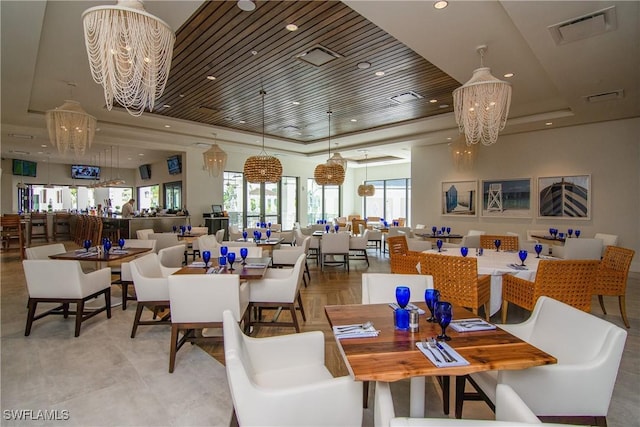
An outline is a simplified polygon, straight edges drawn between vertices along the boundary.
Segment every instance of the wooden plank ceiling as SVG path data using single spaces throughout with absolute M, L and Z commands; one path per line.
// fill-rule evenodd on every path
M 269 1 L 256 1 L 257 8 L 249 13 L 238 8 L 235 1 L 208 1 L 178 30 L 170 76 L 164 94 L 156 105 L 156 113 L 180 119 L 262 134 L 262 105 L 260 90 L 265 89 L 265 134 L 303 144 L 325 139 L 328 135 L 327 111 L 332 110 L 331 131 L 332 137 L 435 115 L 452 111 L 452 91 L 461 84 L 339 1 Z M 297 57 L 317 44 L 341 56 L 324 65 L 315 66 Z M 413 91 L 423 98 L 397 104 L 390 98 Z M 292 22 L 300 28 L 296 31 L 289 31 L 284 27 Z M 363 61 L 372 65 L 366 69 L 357 67 Z M 376 71 L 384 71 L 384 76 L 375 76 Z

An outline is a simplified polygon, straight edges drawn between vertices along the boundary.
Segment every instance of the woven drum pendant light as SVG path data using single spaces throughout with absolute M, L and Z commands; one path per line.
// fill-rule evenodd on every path
M 345 169 L 337 162 L 333 162 L 331 159 L 331 119 L 332 111 L 327 112 L 329 123 L 329 158 L 326 163 L 317 165 L 314 171 L 314 179 L 318 185 L 342 185 L 345 178 Z
M 364 183 L 359 185 L 357 191 L 358 195 L 362 197 L 370 197 L 374 195 L 375 193 L 375 187 L 371 184 L 366 184 L 366 183 L 368 176 L 367 172 L 368 170 L 367 154 L 365 154 L 365 181 Z
M 244 173 L 246 180 L 250 183 L 274 183 L 279 182 L 282 176 L 282 166 L 280 161 L 276 157 L 268 155 L 267 154 L 264 149 L 265 129 L 265 102 L 264 98 L 267 93 L 261 89 L 260 94 L 262 98 L 262 109 L 263 113 L 262 118 L 262 150 L 259 155 L 249 157 L 244 164 Z

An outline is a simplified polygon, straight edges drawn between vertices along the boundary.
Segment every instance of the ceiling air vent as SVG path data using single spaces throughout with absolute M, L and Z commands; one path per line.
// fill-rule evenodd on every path
M 205 114 L 213 115 L 219 112 L 219 110 L 215 108 L 205 106 L 201 106 L 199 107 L 198 108 L 198 112 Z
M 604 93 L 588 95 L 589 96 L 584 96 L 585 102 L 592 103 L 608 101 L 624 98 L 624 91 L 621 89 L 613 91 Z
M 402 104 L 420 99 L 424 98 L 423 97 L 417 93 L 413 91 L 410 91 L 403 93 L 390 97 L 389 99 L 394 102 L 398 104 Z
M 319 45 L 315 45 L 309 49 L 295 56 L 298 59 L 304 61 L 318 67 L 326 64 L 335 59 L 342 57 L 341 55 L 323 46 Z
M 606 32 L 616 30 L 617 24 L 615 6 L 611 7 L 553 25 L 548 28 L 555 43 L 559 45 L 575 41 L 592 37 Z

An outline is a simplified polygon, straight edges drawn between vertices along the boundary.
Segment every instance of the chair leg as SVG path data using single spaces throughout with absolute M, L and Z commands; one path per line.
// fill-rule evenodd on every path
M 121 282 L 120 285 L 121 285 L 122 301 L 122 311 L 126 310 L 128 297 L 128 283 L 125 283 Z
M 135 338 L 135 336 L 140 319 L 144 308 L 143 304 L 139 303 L 136 309 L 136 313 L 134 319 L 131 335 L 131 338 Z
M 364 250 L 364 254 L 367 264 L 368 268 L 370 265 L 368 255 L 366 249 Z
M 111 293 L 111 289 L 110 287 L 106 289 L 105 294 L 105 303 L 107 315 L 107 318 L 110 319 L 111 317 L 111 296 L 110 291 Z
M 462 419 L 462 414 L 464 399 L 464 392 L 466 381 L 466 376 L 457 376 L 456 379 L 455 403 L 455 419 Z
M 603 313 L 604 314 L 606 315 L 607 314 L 606 309 L 604 304 L 603 295 L 598 295 L 598 297 L 599 303 Z
M 626 300 L 625 295 L 620 295 L 619 298 L 619 306 L 622 319 L 624 323 L 627 328 L 631 328 L 627 317 L 626 310 Z
M 26 325 L 25 330 L 25 336 L 29 336 L 33 322 L 37 306 L 37 301 L 34 301 L 30 298 L 28 302 L 28 313 Z
M 293 302 L 290 306 L 290 310 L 294 325 L 296 332 L 299 333 L 300 331 L 300 329 L 297 317 L 295 305 Z
M 369 381 L 363 381 L 363 407 L 364 409 L 368 408 L 369 387 Z
M 505 324 L 507 323 L 507 317 L 508 305 L 508 301 L 504 300 L 502 303 L 501 312 L 502 319 L 502 323 Z
M 303 304 L 302 303 L 302 299 L 300 294 L 298 294 L 298 298 L 297 296 L 299 306 L 303 320 L 304 321 L 306 322 L 306 316 L 304 310 Z
M 177 351 L 179 331 L 179 325 L 175 324 L 172 324 L 171 333 L 170 356 L 169 373 L 174 373 L 176 355 Z
M 81 325 L 83 320 L 84 314 L 84 300 L 77 301 L 76 308 L 75 331 L 75 337 L 78 337 L 80 333 Z

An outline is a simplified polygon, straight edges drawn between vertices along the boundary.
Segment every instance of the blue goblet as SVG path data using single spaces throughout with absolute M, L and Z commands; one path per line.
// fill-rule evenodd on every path
M 192 227 L 190 224 L 187 226 L 188 233 L 191 233 Z
M 173 233 L 176 233 L 177 229 L 177 226 L 175 225 L 172 226 Z
M 211 252 L 209 251 L 203 251 L 202 254 L 202 258 L 205 265 L 204 267 L 207 268 L 210 260 L 211 258 Z
M 227 259 L 230 265 L 230 269 L 231 271 L 235 269 L 233 269 L 233 264 L 235 261 L 236 257 L 236 253 L 234 252 L 229 252 L 227 255 Z
M 446 228 L 447 227 L 443 226 L 441 228 L 441 234 L 444 234 L 446 230 Z
M 385 221 L 383 221 L 383 224 L 385 228 L 388 228 L 388 223 L 385 219 Z
M 325 229 L 326 233 L 329 233 L 330 227 L 331 226 L 327 224 L 326 226 L 325 224 Z
M 433 226 L 432 229 L 432 233 L 435 237 L 437 231 L 437 227 L 435 226 Z
M 268 228 L 271 228 L 272 224 L 271 222 L 268 222 L 267 225 Z
M 425 302 L 430 312 L 430 317 L 426 319 L 428 323 L 429 322 L 435 322 L 434 314 L 435 302 L 439 301 L 440 295 L 439 291 L 435 289 L 426 289 L 424 297 L 425 297 Z
M 257 241 L 263 240 L 262 239 L 262 232 L 260 231 L 256 231 L 256 233 Z
M 563 238 L 564 240 L 564 233 L 560 232 L 562 233 L 558 233 L 558 238 L 562 240 Z
M 576 238 L 580 238 L 579 237 L 581 233 L 581 231 L 577 229 L 576 228 L 575 233 Z
M 268 239 L 271 237 L 271 233 L 272 233 L 270 228 L 269 227 L 266 231 L 267 240 Z
M 460 250 L 462 256 L 465 257 L 468 255 L 468 247 L 461 247 Z
M 218 259 L 218 263 L 221 268 L 226 268 L 227 258 L 226 256 L 220 256 Z
M 519 250 L 518 255 L 521 261 L 521 266 L 523 266 L 525 265 L 524 262 L 526 259 L 528 255 L 528 252 L 525 250 Z
M 242 233 L 242 235 L 245 242 L 247 239 L 248 233 L 245 229 Z
M 549 234 L 552 238 L 554 235 L 554 228 L 549 228 Z
M 537 255 L 536 258 L 540 258 L 540 253 L 542 252 L 543 246 L 540 244 L 536 244 L 534 247 L 534 249 Z
M 266 223 L 265 222 L 261 222 L 261 228 L 266 228 Z
M 573 229 L 569 228 L 567 231 L 568 237 L 571 238 L 573 233 Z
M 88 240 L 84 240 L 83 245 L 84 249 L 85 247 L 86 252 L 88 252 L 92 244 L 92 241 L 87 239 Z
M 258 222 L 256 224 L 256 228 L 260 228 L 260 224 L 262 223 Z
M 222 256 L 226 256 L 228 253 L 228 247 L 226 246 L 221 246 L 220 249 L 220 255 Z
M 451 303 L 442 301 L 438 301 L 435 306 L 434 315 L 438 323 L 442 329 L 442 334 L 436 337 L 440 340 L 448 341 L 452 338 L 446 335 L 446 328 L 450 323 L 452 319 L 452 307 Z
M 338 233 L 339 229 L 339 224 L 335 224 L 334 227 L 335 234 L 336 233 Z
M 112 242 L 108 239 L 107 238 L 103 245 L 105 255 L 109 255 L 109 252 L 112 246 Z
M 501 247 L 501 240 L 499 239 L 495 239 L 494 242 L 494 244 L 496 248 L 496 252 L 500 251 L 499 250 L 500 245 Z
M 446 229 L 447 235 L 450 235 L 451 231 L 451 227 L 447 227 Z
M 436 243 L 438 250 L 438 252 L 441 252 L 441 249 L 443 245 L 443 241 L 441 239 L 437 239 Z
M 396 289 L 396 299 L 399 307 L 404 309 L 407 305 L 409 301 L 410 297 L 410 288 L 406 286 L 397 286 Z
M 118 241 L 118 244 L 121 250 L 123 250 L 125 244 L 125 240 L 124 238 L 120 238 Z
M 243 246 L 240 250 L 240 254 L 242 259 L 242 265 L 246 265 L 246 259 L 248 255 L 248 248 L 244 247 Z

